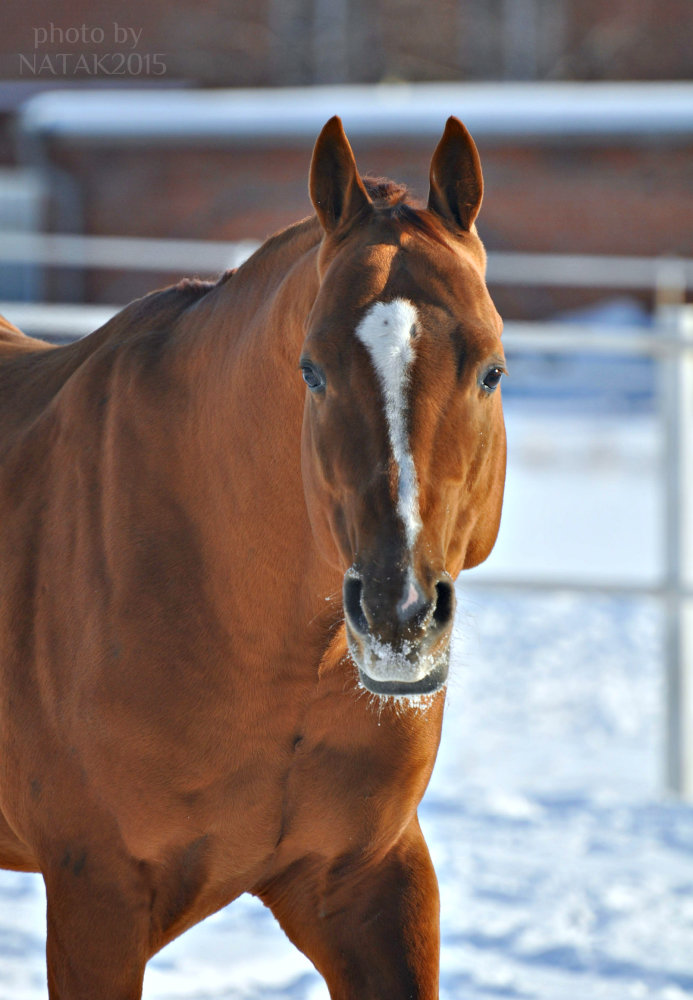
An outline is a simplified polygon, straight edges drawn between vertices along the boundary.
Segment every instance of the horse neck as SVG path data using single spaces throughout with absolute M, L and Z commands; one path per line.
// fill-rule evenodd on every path
M 306 318 L 318 292 L 316 256 L 322 232 L 314 218 L 295 225 L 271 238 L 243 265 L 220 282 L 199 305 L 193 320 L 195 341 L 202 358 L 208 360 L 211 380 L 220 375 L 223 387 L 230 379 L 242 393 L 239 377 L 243 369 L 257 363 L 264 369 L 282 366 L 289 357 L 296 371 Z M 274 393 L 281 393 L 286 376 L 273 386 Z
M 189 405 L 195 408 L 186 424 L 185 462 L 191 502 L 198 502 L 205 525 L 230 524 L 228 535 L 214 544 L 229 546 L 229 559 L 233 560 L 233 545 L 253 549 L 256 571 L 298 573 L 325 578 L 321 585 L 327 594 L 337 586 L 316 552 L 306 510 L 301 472 L 301 433 L 306 390 L 298 368 L 306 321 L 318 291 L 317 252 L 321 238 L 317 224 L 304 223 L 274 238 L 236 272 L 212 290 L 190 311 L 182 340 L 188 340 L 192 351 L 185 359 Z M 228 574 L 220 573 L 227 587 Z M 220 570 L 223 552 L 219 549 Z

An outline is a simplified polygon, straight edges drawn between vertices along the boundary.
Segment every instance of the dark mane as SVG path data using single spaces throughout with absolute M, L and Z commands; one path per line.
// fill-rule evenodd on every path
M 375 203 L 377 207 L 391 207 L 401 204 L 409 195 L 409 191 L 406 185 L 382 177 L 364 176 L 363 181 L 370 198 Z
M 224 272 L 217 281 L 210 281 L 201 279 L 197 277 L 186 277 L 178 281 L 175 285 L 171 286 L 167 289 L 163 289 L 160 291 L 168 291 L 172 289 L 185 295 L 186 299 L 190 297 L 194 299 L 203 296 L 220 282 L 224 280 L 231 272 Z
M 406 185 L 386 178 L 368 176 L 363 178 L 365 187 L 377 210 L 390 219 L 404 228 L 414 228 L 417 232 L 439 244 L 447 245 L 448 241 L 446 230 L 422 205 L 409 203 L 410 192 Z

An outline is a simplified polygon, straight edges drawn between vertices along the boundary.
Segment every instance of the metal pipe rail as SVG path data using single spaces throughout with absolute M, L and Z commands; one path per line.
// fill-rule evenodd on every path
M 237 242 L 195 240 L 153 239 L 136 237 L 86 236 L 73 234 L 37 233 L 0 230 L 0 262 L 37 264 L 49 267 L 75 267 L 89 269 L 110 269 L 140 271 L 175 271 L 187 275 L 200 271 L 216 274 L 240 264 L 259 246 L 259 242 L 250 240 Z

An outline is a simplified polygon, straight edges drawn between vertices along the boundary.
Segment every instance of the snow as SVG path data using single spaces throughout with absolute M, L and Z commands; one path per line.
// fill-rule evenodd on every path
M 487 566 L 458 581 L 458 615 L 442 745 L 436 769 L 420 813 L 441 885 L 442 927 L 441 1000 L 576 1000 L 682 1000 L 693 995 L 693 808 L 666 798 L 663 792 L 663 614 L 656 599 L 557 592 L 523 593 L 490 587 L 489 575 L 513 575 L 532 567 L 537 574 L 649 581 L 660 569 L 659 522 L 662 506 L 655 417 L 649 412 L 585 416 L 574 409 L 530 412 L 511 397 L 507 407 L 510 464 L 506 506 L 499 544 Z M 296 951 L 258 901 L 245 896 L 175 942 L 150 962 L 145 982 L 146 1000 L 326 1000 L 328 992 L 308 961 Z M 45 1000 L 43 890 L 39 877 L 4 873 L 0 877 L 0 1000 Z

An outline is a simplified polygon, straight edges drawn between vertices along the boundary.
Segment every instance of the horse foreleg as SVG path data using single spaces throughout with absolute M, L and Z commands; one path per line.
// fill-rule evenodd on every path
M 437 882 L 425 841 L 416 822 L 385 856 L 376 861 L 365 856 L 334 859 L 329 863 L 309 859 L 293 866 L 258 893 L 273 912 L 290 939 L 311 959 L 326 981 L 333 1000 L 437 1000 L 439 976 L 439 899 Z
M 150 896 L 136 865 L 101 858 L 88 849 L 78 846 L 63 849 L 58 860 L 43 871 L 47 894 L 47 963 L 49 998 L 53 1000 L 140 1000 L 145 966 L 149 955 L 150 927 Z

